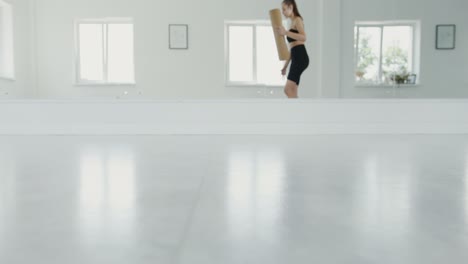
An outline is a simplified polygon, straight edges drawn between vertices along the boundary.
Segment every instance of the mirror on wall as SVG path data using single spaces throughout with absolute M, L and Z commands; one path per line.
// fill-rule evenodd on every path
M 202 3 L 188 0 L 158 1 L 142 0 L 0 0 L 0 99 L 149 99 L 227 99 L 250 98 L 264 99 L 285 98 L 284 88 L 288 78 L 280 73 L 285 61 L 279 61 L 269 14 L 270 9 L 282 8 L 282 0 L 254 2 L 245 0 L 209 0 Z M 304 46 L 309 58 L 309 65 L 301 76 L 298 91 L 299 98 L 468 98 L 468 17 L 464 14 L 468 7 L 468 1 L 456 0 L 296 0 L 307 38 Z M 285 29 L 295 25 L 285 18 L 283 22 Z

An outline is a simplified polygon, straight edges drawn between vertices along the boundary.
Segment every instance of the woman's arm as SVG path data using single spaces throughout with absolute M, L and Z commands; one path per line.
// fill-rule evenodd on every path
M 288 67 L 291 60 L 290 56 L 289 59 L 285 61 L 285 63 L 283 69 L 287 69 L 287 67 Z
M 287 36 L 296 40 L 300 41 L 305 42 L 307 38 L 306 39 L 306 34 L 304 29 L 304 25 L 302 19 L 298 17 L 295 19 L 295 23 L 294 23 L 296 28 L 299 33 L 295 33 L 290 31 L 286 31 L 285 34 Z
M 281 73 L 283 76 L 286 75 L 286 71 L 288 67 L 291 60 L 291 58 L 289 58 L 285 63 L 283 69 L 282 67 Z

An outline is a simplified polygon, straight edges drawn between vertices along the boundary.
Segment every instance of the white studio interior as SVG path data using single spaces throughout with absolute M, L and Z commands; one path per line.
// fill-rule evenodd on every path
M 249 1 L 244 0 L 170 1 L 129 0 L 0 0 L 0 264 L 123 263 L 147 264 L 342 263 L 424 264 L 433 263 L 465 263 L 468 258 L 468 21 L 466 0 L 283 0 Z

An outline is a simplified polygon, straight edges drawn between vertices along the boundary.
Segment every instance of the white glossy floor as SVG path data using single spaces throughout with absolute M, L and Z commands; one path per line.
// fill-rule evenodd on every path
M 386 264 L 468 263 L 468 136 L 339 136 L 177 136 L 99 137 L 0 137 L 0 263 L 5 264 L 100 264 L 104 263 L 121 264 L 157 263 L 166 264 L 244 264 L 327 263 Z

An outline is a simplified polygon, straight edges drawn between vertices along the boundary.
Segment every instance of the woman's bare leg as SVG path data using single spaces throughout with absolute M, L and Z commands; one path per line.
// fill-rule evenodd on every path
M 288 98 L 298 98 L 298 85 L 294 82 L 290 80 L 288 80 L 285 87 L 284 91 Z

